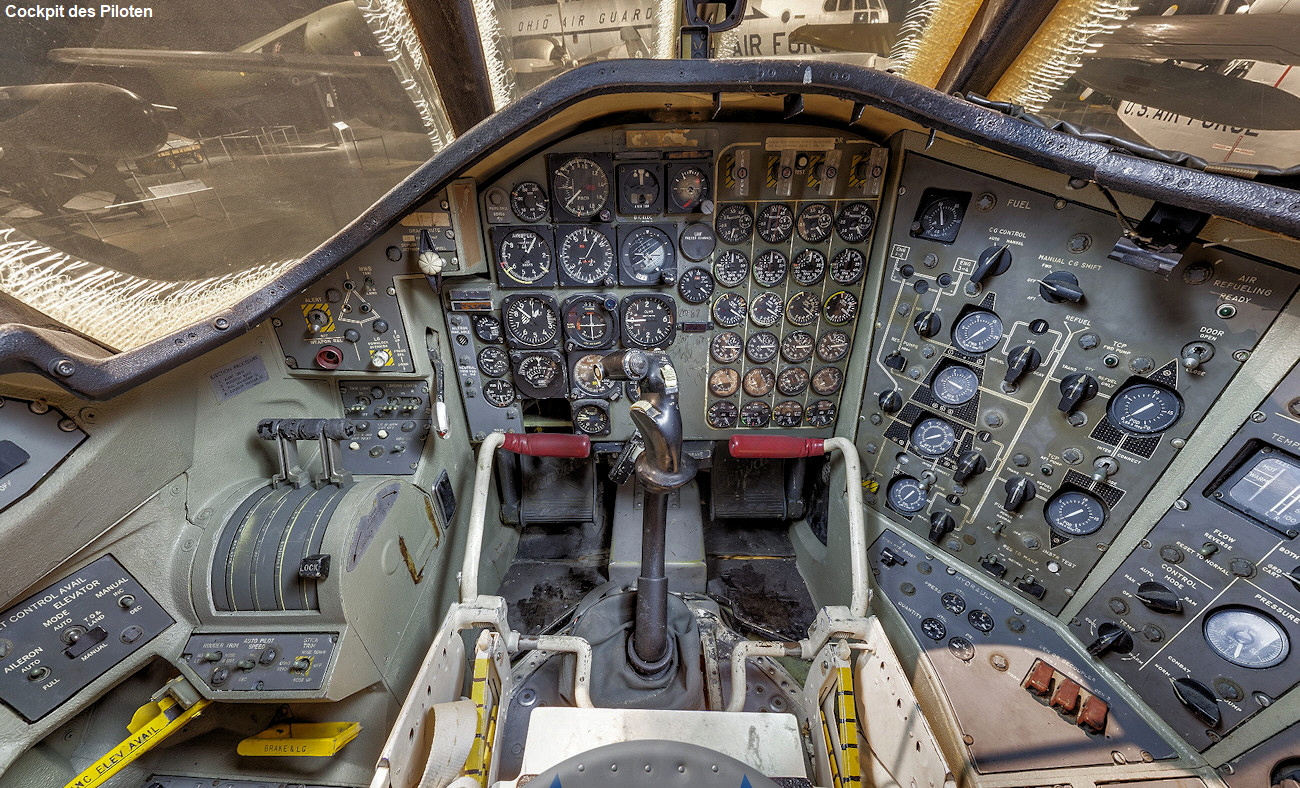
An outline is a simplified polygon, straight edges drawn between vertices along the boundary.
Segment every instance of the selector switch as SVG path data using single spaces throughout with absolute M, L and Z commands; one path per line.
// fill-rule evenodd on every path
M 1099 658 L 1111 651 L 1121 654 L 1130 653 L 1133 647 L 1133 639 L 1126 630 L 1118 625 L 1111 622 L 1104 622 L 1098 628 L 1098 637 L 1087 648 L 1087 653 L 1095 658 Z
M 981 453 L 972 450 L 962 453 L 957 459 L 953 475 L 954 482 L 958 484 L 964 484 L 971 478 L 987 470 L 987 461 Z
M 992 576 L 1000 579 L 1006 575 L 1007 569 L 1005 565 L 995 558 L 980 561 L 981 568 Z
M 245 672 L 250 671 L 256 668 L 257 662 L 252 659 L 243 659 L 236 662 L 235 668 Z
M 1084 294 L 1075 275 L 1069 272 L 1053 272 L 1045 277 L 1039 283 L 1039 291 L 1042 298 L 1050 303 L 1061 303 L 1066 301 L 1078 303 L 1084 300 Z
M 1152 611 L 1165 614 L 1177 614 L 1183 612 L 1182 599 L 1173 591 L 1161 583 L 1154 581 L 1148 581 L 1139 585 L 1135 594 L 1139 601 Z
M 955 522 L 953 517 L 947 512 L 940 511 L 932 513 L 930 517 L 930 527 L 928 535 L 929 540 L 933 543 L 938 544 L 946 534 L 951 533 L 955 528 Z
M 932 311 L 924 311 L 917 315 L 913 323 L 913 327 L 918 335 L 925 338 L 930 338 L 939 334 L 942 327 L 942 321 L 939 315 Z
M 1041 601 L 1045 595 L 1046 589 L 1043 585 L 1032 579 L 1027 578 L 1016 582 L 1016 588 L 1020 591 Z
M 1020 476 L 1016 476 L 1007 480 L 1004 486 L 1005 496 L 1003 507 L 1010 512 L 1018 512 L 1023 505 L 1037 496 L 1037 486 L 1031 479 Z
M 1008 352 L 1007 361 L 1008 368 L 1004 378 L 1004 382 L 1011 385 L 1017 384 L 1023 377 L 1039 368 L 1042 362 L 1042 355 L 1036 348 L 1025 345 L 1019 345 Z
M 63 652 L 70 658 L 78 658 L 95 646 L 108 639 L 108 632 L 102 627 L 96 626 L 81 634 Z
M 971 282 L 978 285 L 991 276 L 1001 275 L 1009 269 L 1012 261 L 1012 256 L 1008 246 L 990 247 L 981 252 L 977 260 L 976 266 L 971 276 Z
M 1071 415 L 1086 402 L 1094 398 L 1098 392 L 1099 385 L 1096 379 L 1086 373 L 1074 373 L 1062 379 L 1060 383 L 1061 399 L 1057 407 L 1062 412 L 1067 415 Z
M 898 412 L 903 407 L 903 398 L 898 390 L 882 391 L 878 396 L 878 403 L 880 408 L 883 412 L 892 414 Z
M 1179 702 L 1204 724 L 1212 728 L 1217 727 L 1221 721 L 1221 713 L 1217 705 L 1218 701 L 1212 690 L 1200 682 L 1190 677 L 1183 677 L 1171 679 L 1173 691 Z

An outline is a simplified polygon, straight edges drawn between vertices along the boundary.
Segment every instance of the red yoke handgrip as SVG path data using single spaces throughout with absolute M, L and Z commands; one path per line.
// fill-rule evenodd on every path
M 504 436 L 503 449 L 519 454 L 541 457 L 584 458 L 590 455 L 590 438 L 585 435 L 574 435 L 543 433 L 526 434 L 510 433 Z
M 820 439 L 807 439 L 790 436 L 750 435 L 734 435 L 730 438 L 728 446 L 730 455 L 735 458 L 797 458 L 814 456 L 824 454 L 824 441 Z

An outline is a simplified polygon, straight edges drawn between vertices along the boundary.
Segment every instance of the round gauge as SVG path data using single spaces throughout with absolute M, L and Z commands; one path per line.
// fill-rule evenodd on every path
M 573 412 L 573 420 L 575 429 L 582 434 L 591 435 L 605 435 L 609 433 L 611 428 L 609 412 L 605 407 L 595 403 L 588 403 L 580 406 Z
M 712 276 L 706 268 L 694 267 L 684 272 L 678 283 L 678 291 L 684 301 L 691 304 L 700 304 L 709 300 L 715 290 L 715 284 Z
M 928 203 L 923 209 L 911 229 L 912 235 L 951 244 L 955 240 L 961 225 L 965 209 L 962 202 L 951 197 L 940 197 Z
M 778 376 L 777 385 L 778 391 L 784 396 L 796 396 L 802 393 L 808 385 L 810 377 L 808 371 L 802 367 L 786 367 Z
M 566 234 L 560 243 L 559 254 L 560 270 L 572 281 L 583 285 L 613 284 L 614 254 L 613 246 L 606 235 L 592 227 L 579 227 Z
M 1069 537 L 1086 536 L 1099 530 L 1106 521 L 1106 511 L 1101 501 L 1091 495 L 1082 492 L 1068 491 L 1056 495 L 1046 503 L 1044 511 L 1045 517 L 1050 527 L 1060 534 Z
M 606 397 L 614 392 L 617 387 L 618 382 L 600 374 L 600 366 L 604 357 L 596 352 L 582 357 L 574 364 L 572 377 L 574 388 L 584 395 L 592 397 Z
M 765 364 L 773 360 L 777 355 L 779 344 L 776 335 L 768 331 L 759 331 L 750 335 L 746 342 L 746 356 L 753 362 L 757 364 Z
M 781 251 L 770 249 L 762 252 L 755 257 L 753 267 L 754 279 L 760 284 L 767 287 L 771 287 L 779 284 L 785 280 L 788 269 L 788 259 Z
M 829 295 L 824 304 L 824 315 L 826 320 L 833 325 L 842 325 L 850 322 L 856 317 L 859 304 L 858 297 L 847 291 L 841 290 Z
M 953 592 L 945 592 L 941 598 L 941 605 L 948 611 L 954 614 L 960 614 L 964 612 L 966 608 L 966 603 L 964 599 L 960 594 Z
M 672 241 L 663 231 L 653 227 L 642 226 L 631 231 L 622 241 L 620 247 L 620 260 L 625 268 L 637 282 L 644 284 L 657 284 L 660 280 L 660 272 L 675 269 L 675 253 Z
M 715 221 L 715 230 L 719 238 L 725 243 L 733 245 L 740 244 L 750 239 L 754 226 L 754 214 L 748 206 L 743 204 L 729 204 L 722 207 L 717 213 Z
M 733 396 L 740 388 L 740 375 L 738 371 L 732 368 L 721 368 L 712 372 L 708 380 L 708 387 L 711 394 L 716 397 L 723 398 Z
M 552 254 L 550 248 L 541 235 L 529 229 L 515 229 L 505 235 L 498 246 L 498 264 L 503 274 L 518 283 L 527 284 L 538 282 L 552 271 Z
M 935 375 L 931 385 L 932 392 L 939 401 L 951 406 L 959 406 L 973 399 L 978 392 L 979 380 L 977 373 L 967 367 L 959 365 L 952 365 L 945 368 Z
M 521 221 L 529 223 L 543 222 L 547 218 L 548 206 L 546 195 L 542 187 L 537 183 L 529 181 L 517 184 L 510 192 L 509 201 L 512 212 Z
M 745 404 L 740 411 L 740 422 L 743 427 L 750 428 L 763 428 L 769 424 L 771 416 L 771 408 L 766 402 L 755 401 Z
M 772 415 L 773 422 L 778 428 L 790 429 L 799 427 L 803 417 L 803 407 L 799 402 L 792 400 L 786 400 L 774 406 Z
M 705 260 L 715 251 L 717 239 L 712 228 L 708 224 L 696 223 L 688 226 L 681 234 L 679 238 L 679 247 L 682 254 L 691 261 L 698 262 Z
M 659 178 L 655 171 L 648 167 L 639 165 L 627 165 L 618 167 L 619 193 L 623 211 L 637 213 L 655 212 L 661 191 Z
M 810 333 L 803 331 L 794 331 L 783 337 L 781 344 L 781 356 L 790 363 L 802 363 L 811 357 L 814 347 L 814 339 Z
M 550 388 L 562 371 L 559 361 L 550 355 L 539 353 L 525 355 L 519 362 L 516 371 L 517 377 L 537 391 L 541 391 Z
M 754 298 L 749 308 L 751 322 L 760 327 L 766 327 L 771 326 L 780 321 L 784 310 L 784 305 L 781 298 L 777 293 L 765 292 Z
M 801 326 L 808 326 L 815 322 L 820 314 L 821 308 L 820 298 L 815 291 L 802 290 L 792 295 L 785 307 L 785 317 L 792 325 Z
M 806 407 L 804 419 L 811 426 L 820 428 L 831 426 L 835 421 L 837 414 L 837 409 L 835 404 L 828 400 L 817 400 Z
M 853 202 L 844 206 L 835 219 L 835 229 L 841 239 L 847 243 L 856 244 L 864 242 L 869 236 L 874 225 L 875 219 L 874 211 L 869 204 L 862 202 Z
M 843 373 L 839 368 L 832 366 L 825 366 L 813 373 L 811 380 L 811 388 L 817 395 L 826 396 L 834 394 L 841 388 L 843 381 Z
M 772 370 L 766 367 L 757 367 L 749 370 L 743 378 L 743 389 L 748 396 L 755 397 L 765 397 L 770 393 L 775 383 L 775 375 Z
M 832 330 L 825 333 L 819 338 L 816 348 L 817 355 L 822 361 L 833 362 L 841 360 L 847 355 L 849 348 L 849 338 L 847 332 L 840 330 Z
M 744 297 L 736 293 L 724 293 L 714 301 L 712 309 L 714 320 L 719 324 L 725 327 L 734 327 L 743 322 L 747 313 L 747 305 Z
M 910 440 L 917 452 L 928 457 L 939 457 L 947 453 L 956 444 L 957 438 L 956 432 L 953 426 L 944 420 L 934 417 L 928 417 L 918 421 L 911 430 Z
M 862 252 L 854 248 L 845 248 L 836 254 L 830 265 L 830 272 L 832 280 L 839 284 L 846 285 L 855 283 L 861 278 L 866 267 L 866 258 Z
M 713 267 L 715 278 L 724 286 L 733 287 L 745 281 L 749 271 L 749 261 L 746 255 L 738 250 L 725 250 L 715 258 Z
M 921 622 L 921 629 L 923 634 L 929 638 L 937 642 L 942 640 L 947 637 L 947 631 L 943 622 L 936 618 L 928 617 Z
M 701 203 L 708 196 L 708 179 L 704 172 L 698 167 L 688 167 L 677 172 L 672 176 L 669 186 L 669 193 L 672 204 L 677 211 L 693 211 L 698 210 Z
M 1245 668 L 1260 669 L 1274 666 L 1282 662 L 1289 655 L 1289 640 L 1285 631 L 1272 617 L 1253 609 L 1241 607 L 1230 607 L 1215 611 L 1206 617 L 1203 629 L 1204 638 L 1217 655 L 1231 663 Z
M 972 609 L 968 615 L 967 619 L 971 626 L 978 631 L 985 633 L 989 632 L 994 628 L 995 624 L 993 617 L 987 612 L 981 609 Z
M 910 516 L 922 511 L 926 506 L 928 499 L 926 491 L 917 479 L 910 477 L 899 477 L 892 481 L 888 487 L 886 498 L 889 507 L 902 514 Z
M 610 187 L 608 176 L 600 164 L 589 158 L 582 156 L 576 156 L 566 161 L 555 170 L 552 177 L 553 191 L 557 203 L 573 216 L 579 218 L 586 218 L 594 215 L 604 208 L 608 200 Z
M 503 313 L 508 339 L 515 345 L 525 347 L 540 347 L 552 344 L 557 337 L 559 322 L 554 303 L 546 297 L 531 294 L 507 299 L 503 306 Z
M 1123 388 L 1112 397 L 1107 410 L 1110 420 L 1128 432 L 1140 434 L 1152 434 L 1169 429 L 1182 415 L 1182 401 L 1175 392 L 1153 384 L 1141 383 Z
M 502 325 L 498 319 L 489 315 L 477 315 L 472 318 L 473 331 L 478 340 L 485 343 L 498 343 L 502 341 Z
M 623 341 L 626 346 L 648 349 L 662 348 L 672 344 L 676 320 L 673 302 L 666 297 L 650 294 L 631 296 L 623 300 L 622 311 Z
M 807 243 L 821 243 L 828 239 L 831 233 L 833 224 L 833 216 L 831 210 L 825 203 L 812 203 L 803 207 L 797 217 L 797 231 L 800 238 Z
M 959 349 L 970 354 L 981 354 L 993 349 L 1001 341 L 1003 334 L 1003 323 L 995 313 L 984 310 L 976 310 L 968 313 L 959 319 L 952 328 L 952 341 Z
M 502 377 L 509 369 L 509 362 L 506 353 L 498 347 L 493 346 L 482 349 L 477 357 L 478 368 L 487 376 L 493 378 Z
M 792 277 L 796 283 L 805 286 L 811 286 L 821 281 L 825 274 L 826 266 L 826 258 L 820 251 L 813 249 L 804 249 L 795 256 L 792 266 Z
M 733 331 L 727 331 L 715 336 L 710 343 L 710 354 L 714 361 L 725 364 L 733 363 L 739 359 L 743 348 L 743 342 L 741 336 Z
M 712 429 L 730 429 L 735 427 L 738 421 L 739 409 L 735 403 L 729 400 L 719 400 L 710 404 L 707 410 L 707 422 Z
M 948 648 L 954 657 L 967 663 L 975 657 L 975 648 L 969 639 L 961 636 L 953 636 L 948 642 Z
M 484 399 L 491 405 L 498 408 L 506 408 L 515 402 L 515 392 L 511 383 L 500 378 L 487 380 L 482 387 Z
M 590 349 L 608 347 L 614 338 L 614 317 L 604 297 L 583 295 L 569 299 L 564 306 L 564 329 L 566 339 L 578 347 Z
M 757 219 L 758 234 L 763 241 L 772 244 L 783 243 L 789 239 L 793 229 L 794 221 L 793 211 L 788 205 L 781 203 L 773 203 L 765 206 L 759 212 Z

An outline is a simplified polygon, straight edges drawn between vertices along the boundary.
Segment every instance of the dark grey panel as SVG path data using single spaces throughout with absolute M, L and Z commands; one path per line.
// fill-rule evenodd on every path
M 62 412 L 42 402 L 13 399 L 0 399 L 0 511 L 4 510 L 32 490 L 87 438 L 87 434 Z
M 414 473 L 430 430 L 431 414 L 428 383 L 424 381 L 351 380 L 339 382 L 339 390 L 346 418 L 355 428 L 355 436 L 342 443 L 343 468 L 357 475 L 409 475 Z
M 223 634 L 204 633 L 191 636 L 182 655 L 182 660 L 212 692 L 251 692 L 316 691 L 322 689 L 338 637 L 337 633 L 311 633 Z

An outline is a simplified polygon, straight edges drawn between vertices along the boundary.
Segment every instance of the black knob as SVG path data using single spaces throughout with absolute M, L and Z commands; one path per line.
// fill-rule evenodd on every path
M 1060 383 L 1060 389 L 1062 396 L 1057 409 L 1068 415 L 1072 414 L 1084 403 L 1095 397 L 1098 392 L 1098 383 L 1094 377 L 1084 373 L 1075 373 L 1064 378 Z
M 1078 303 L 1084 299 L 1084 294 L 1074 274 L 1067 272 L 1053 272 L 1041 280 L 1039 284 L 1040 295 L 1047 301 L 1051 303 L 1060 303 L 1066 301 Z
M 1217 703 L 1217 699 L 1213 691 L 1200 682 L 1190 677 L 1171 679 L 1173 690 L 1178 700 L 1195 716 L 1203 723 L 1212 728 L 1218 726 L 1221 720 L 1221 715 Z
M 958 484 L 963 484 L 972 477 L 981 473 L 987 468 L 987 462 L 983 455 L 976 451 L 967 451 L 958 456 L 952 479 Z
M 955 529 L 955 522 L 952 516 L 946 512 L 941 511 L 932 513 L 930 520 L 930 527 L 928 535 L 929 540 L 933 543 L 938 544 L 943 537 Z
M 1012 261 L 1012 256 L 1007 245 L 995 247 L 990 247 L 986 249 L 979 255 L 975 269 L 971 277 L 972 283 L 981 284 L 986 278 L 1003 274 L 1009 269 Z
M 1098 628 L 1098 638 L 1087 647 L 1087 652 L 1096 659 L 1111 651 L 1121 654 L 1127 654 L 1132 650 L 1133 644 L 1132 638 L 1126 630 L 1118 625 L 1110 622 L 1104 622 Z
M 1036 348 L 1025 345 L 1020 345 L 1009 351 L 1007 358 L 1008 368 L 1003 380 L 1008 384 L 1015 384 L 1025 376 L 1038 368 L 1042 362 L 1042 355 Z
M 1036 485 L 1032 480 L 1021 476 L 1009 478 L 1004 486 L 1006 496 L 1002 507 L 1011 512 L 1017 512 L 1023 504 L 1035 498 L 1037 493 Z
M 917 315 L 913 323 L 914 328 L 921 337 L 928 338 L 936 336 L 940 331 L 943 324 L 940 317 L 937 313 L 930 311 L 924 311 Z
M 902 408 L 903 402 L 900 392 L 897 390 L 881 391 L 878 397 L 878 403 L 881 410 L 887 413 L 896 413 Z
M 1136 597 L 1148 608 L 1155 612 L 1169 614 L 1177 614 L 1183 611 L 1182 599 L 1173 591 L 1161 583 L 1152 581 L 1141 583 L 1136 592 Z

